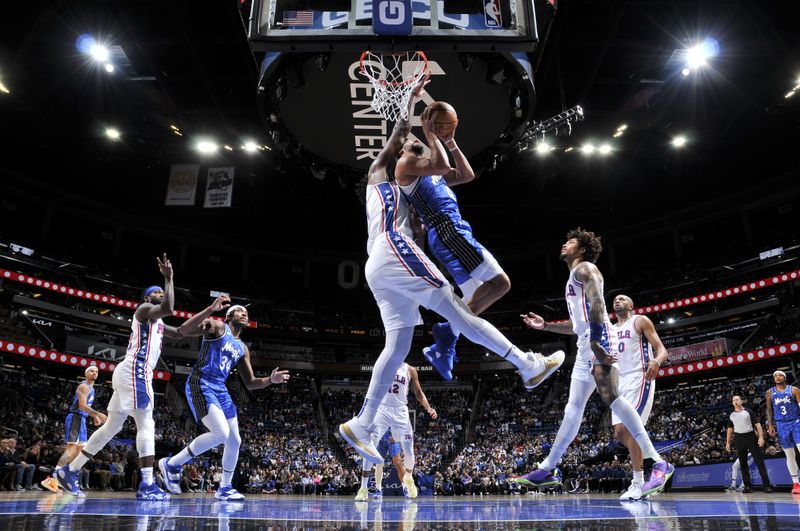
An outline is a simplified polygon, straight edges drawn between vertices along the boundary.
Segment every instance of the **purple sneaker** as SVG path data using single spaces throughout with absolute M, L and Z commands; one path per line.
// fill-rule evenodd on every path
M 661 492 L 665 487 L 667 482 L 673 474 L 675 469 L 673 465 L 665 461 L 661 461 L 653 465 L 652 471 L 649 480 L 642 486 L 642 495 L 647 496 Z
M 562 478 L 560 469 L 556 468 L 552 471 L 538 468 L 525 475 L 511 480 L 519 485 L 542 487 L 552 487 L 561 485 L 562 481 Z

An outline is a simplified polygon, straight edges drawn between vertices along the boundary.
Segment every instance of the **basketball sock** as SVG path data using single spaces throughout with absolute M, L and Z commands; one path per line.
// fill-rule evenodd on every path
M 84 453 L 80 453 L 69 465 L 69 471 L 76 472 L 80 471 L 83 466 L 88 462 L 89 458 Z
M 785 448 L 784 450 L 786 458 L 787 466 L 790 475 L 794 484 L 798 482 L 798 466 L 795 459 L 795 448 Z
M 633 473 L 633 483 L 640 485 L 644 484 L 644 473 L 643 469 L 638 471 L 634 470 Z
M 151 466 L 149 467 L 143 467 L 140 469 L 141 473 L 141 482 L 147 485 L 151 485 L 153 482 L 153 467 Z
M 220 487 L 227 487 L 231 485 L 232 479 L 234 474 L 234 470 L 225 470 L 223 467 L 223 471 L 222 478 L 220 483 Z
M 571 379 L 568 402 L 565 408 L 564 415 L 551 449 L 547 457 L 540 464 L 538 468 L 553 471 L 571 443 L 577 435 L 581 425 L 585 407 L 589 398 L 596 388 L 594 381 L 588 382 L 577 379 Z
M 505 357 L 506 360 L 510 362 L 514 365 L 519 369 L 525 368 L 530 364 L 530 360 L 527 354 L 517 347 L 513 345 L 511 349 Z
M 362 474 L 361 483 L 361 488 L 368 488 L 369 476 L 363 476 Z
M 641 449 L 645 458 L 651 458 L 657 462 L 665 461 L 655 449 L 650 439 L 642 422 L 641 418 L 636 410 L 628 401 L 621 397 L 617 397 L 610 406 L 615 415 L 619 418 L 634 438 Z
M 413 327 L 405 327 L 399 329 L 386 331 L 386 340 L 384 348 L 374 365 L 370 382 L 363 405 L 357 416 L 359 424 L 366 429 L 372 428 L 380 402 L 387 392 L 397 372 L 402 365 L 410 350 L 413 336 Z

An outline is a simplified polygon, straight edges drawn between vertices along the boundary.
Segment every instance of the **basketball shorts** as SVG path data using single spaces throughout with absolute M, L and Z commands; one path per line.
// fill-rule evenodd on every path
M 408 406 L 393 407 L 381 405 L 378 409 L 377 415 L 375 419 L 375 430 L 373 433 L 373 443 L 376 444 L 389 429 L 392 437 L 396 443 L 409 442 L 413 442 L 413 429 L 410 422 Z
M 776 430 L 778 440 L 782 448 L 797 448 L 797 445 L 800 445 L 800 418 L 797 419 L 776 421 Z
M 647 423 L 652 407 L 654 401 L 656 380 L 647 381 L 644 371 L 638 371 L 626 374 L 620 375 L 618 392 L 620 396 L 626 399 L 638 412 L 642 420 L 643 424 Z M 612 425 L 619 424 L 623 422 L 612 412 Z
M 230 420 L 237 417 L 238 412 L 224 383 L 214 382 L 208 380 L 191 374 L 185 385 L 185 391 L 190 409 L 195 420 L 198 424 L 202 424 L 202 420 L 208 413 L 211 405 L 216 405 L 224 414 L 226 418 Z
M 429 307 L 435 294 L 448 283 L 439 270 L 410 238 L 399 232 L 385 232 L 374 243 L 365 267 L 366 278 L 378 305 L 386 332 L 422 324 L 418 306 Z
M 594 382 L 594 378 L 592 371 L 594 365 L 600 363 L 595 356 L 590 345 L 589 330 L 583 336 L 578 339 L 577 346 L 577 354 L 571 377 L 577 379 L 587 382 Z M 604 341 L 601 342 L 607 351 L 616 359 L 618 355 L 612 336 L 608 334 Z M 612 367 L 619 369 L 619 365 L 617 361 L 613 361 Z M 608 327 L 610 330 L 610 323 Z
M 76 413 L 71 413 L 67 415 L 65 422 L 65 436 L 64 440 L 65 444 L 77 444 L 81 445 L 85 444 L 88 439 L 87 424 L 87 417 Z
M 465 300 L 469 299 L 480 284 L 493 278 L 503 272 L 497 261 L 489 251 L 473 237 L 470 225 L 462 220 L 455 225 L 449 224 L 443 224 L 441 228 L 428 230 L 428 242 L 431 252 L 446 268 L 452 276 L 455 282 L 461 289 Z
M 115 368 L 112 377 L 112 386 L 114 391 L 107 408 L 108 411 L 126 412 L 136 409 L 153 409 L 152 372 L 147 369 L 137 368 L 133 360 L 126 359 Z

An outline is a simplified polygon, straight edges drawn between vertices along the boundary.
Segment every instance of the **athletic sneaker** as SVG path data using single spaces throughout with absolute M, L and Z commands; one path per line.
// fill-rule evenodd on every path
M 73 495 L 79 497 L 85 497 L 85 493 L 80 489 L 79 484 L 78 472 L 74 472 L 70 470 L 69 466 L 65 466 L 58 469 L 56 473 L 56 477 L 61 488 Z
M 445 380 L 450 381 L 453 377 L 452 372 L 455 360 L 455 348 L 448 351 L 440 351 L 435 343 L 433 346 L 423 348 L 423 356 L 428 362 Z
M 169 458 L 165 457 L 158 460 L 158 466 L 167 489 L 171 494 L 181 494 L 181 489 L 180 485 L 181 477 L 181 466 L 175 466 L 169 465 Z
M 53 476 L 49 476 L 40 482 L 43 487 L 50 491 L 54 493 L 60 493 L 59 483 L 57 479 Z
M 792 494 L 800 494 L 800 483 L 795 482 L 794 484 L 793 482 L 793 487 L 791 493 Z
M 728 492 L 735 492 L 739 489 L 735 483 L 733 483 L 725 489 Z
M 215 498 L 220 500 L 227 501 L 235 501 L 244 500 L 245 496 L 237 491 L 236 489 L 229 485 L 224 487 L 220 487 L 215 494 Z
M 527 486 L 545 487 L 561 485 L 562 479 L 560 468 L 555 468 L 552 472 L 545 469 L 538 468 L 527 474 L 513 479 L 512 481 L 519 484 Z
M 382 464 L 384 460 L 372 442 L 370 434 L 367 429 L 361 426 L 357 418 L 354 417 L 347 422 L 339 425 L 339 433 L 355 451 L 367 461 L 375 465 Z
M 382 500 L 383 496 L 382 493 L 382 489 L 377 489 L 369 496 L 374 500 Z
M 406 474 L 402 482 L 404 496 L 409 499 L 413 499 L 417 498 L 418 494 L 418 490 L 414 482 L 413 478 L 410 474 Z
M 643 499 L 642 488 L 642 483 L 632 482 L 628 489 L 621 495 L 619 499 L 623 501 L 638 500 Z
M 559 350 L 548 356 L 544 356 L 539 353 L 528 352 L 527 354 L 530 362 L 528 366 L 518 371 L 522 378 L 526 389 L 534 389 L 547 379 L 551 374 L 561 367 L 565 359 L 565 351 Z
M 369 496 L 368 489 L 365 487 L 361 487 L 355 497 L 355 501 L 365 501 L 367 500 Z
M 662 461 L 654 464 L 649 479 L 642 488 L 642 492 L 645 497 L 662 491 L 665 487 L 667 482 L 673 474 L 675 469 L 673 465 L 665 461 Z
M 170 494 L 162 490 L 156 483 L 146 484 L 142 481 L 135 496 L 137 500 L 144 501 L 168 501 L 170 498 Z

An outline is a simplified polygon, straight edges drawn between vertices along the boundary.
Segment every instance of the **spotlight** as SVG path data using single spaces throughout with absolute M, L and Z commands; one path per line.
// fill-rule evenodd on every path
M 688 140 L 685 135 L 679 135 L 673 138 L 671 143 L 673 147 L 677 148 L 681 148 L 685 146 L 687 144 Z
M 611 145 L 607 143 L 603 143 L 598 149 L 598 152 L 602 155 L 607 155 L 611 153 L 612 149 Z
M 688 67 L 686 67 L 682 69 L 681 73 L 684 77 L 688 77 L 690 75 L 691 71 Z
M 671 317 L 667 319 L 667 323 L 670 324 L 671 324 L 675 323 L 675 319 Z
M 570 146 L 571 147 L 567 147 L 564 151 L 566 152 L 570 152 L 573 151 L 574 147 Z
M 249 152 L 251 153 L 256 151 L 258 149 L 258 145 L 254 142 L 250 141 L 246 141 L 241 147 L 244 151 Z
M 617 130 L 618 132 L 622 132 L 626 130 L 628 128 L 627 124 L 624 124 L 624 123 L 619 126 L 618 126 Z
M 115 128 L 106 128 L 105 131 L 105 135 L 110 139 L 114 141 L 119 140 L 121 136 L 121 134 L 119 130 Z
M 690 48 L 686 52 L 686 66 L 691 70 L 707 65 L 709 59 L 715 56 L 719 51 L 719 43 L 715 40 L 707 37 L 704 41 Z
M 552 148 L 547 142 L 543 141 L 538 142 L 535 147 L 536 152 L 540 155 L 546 155 Z
M 216 152 L 218 148 L 217 144 L 209 140 L 200 140 L 196 145 L 196 149 L 201 153 L 206 154 L 210 154 Z
M 228 151 L 233 151 L 233 148 L 231 146 L 227 145 L 223 145 L 224 149 Z
M 615 132 L 613 136 L 614 138 L 618 138 L 622 136 L 624 132 L 619 130 Z
M 786 100 L 792 97 L 796 94 L 796 90 L 794 89 L 790 91 L 784 96 Z M 2 88 L 4 87 L 0 86 L 0 90 L 2 90 Z
M 105 63 L 104 68 L 107 73 L 113 73 L 115 69 L 114 65 L 110 63 Z
M 91 47 L 89 53 L 96 61 L 101 62 L 107 62 L 109 57 L 109 51 L 104 45 L 94 43 Z
M 591 155 L 595 150 L 595 146 L 590 143 L 586 143 L 588 144 L 584 144 L 581 148 L 581 151 L 586 155 Z

